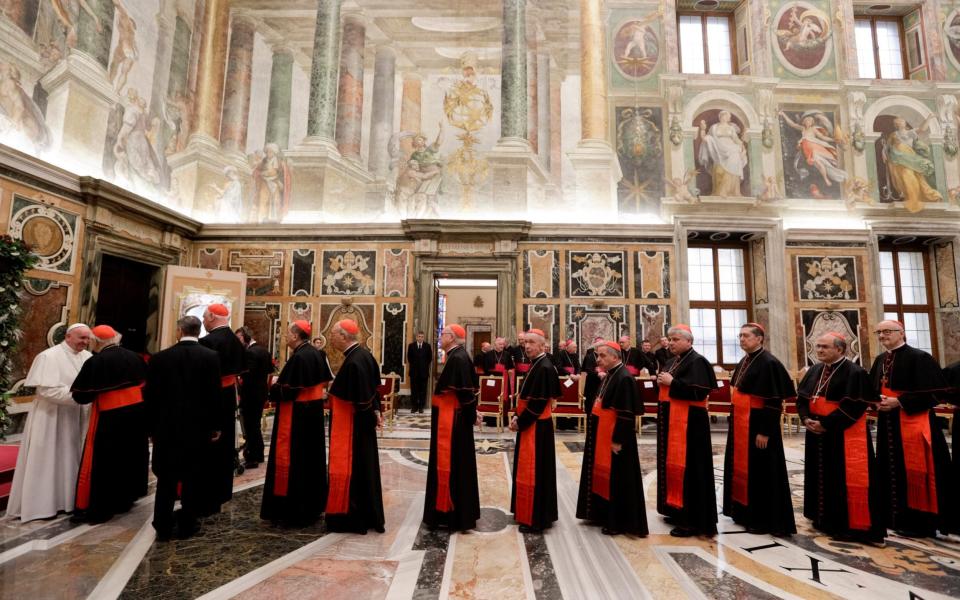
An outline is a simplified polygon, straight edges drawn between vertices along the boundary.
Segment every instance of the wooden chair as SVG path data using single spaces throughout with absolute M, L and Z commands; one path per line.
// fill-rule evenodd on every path
M 559 377 L 562 396 L 556 402 L 556 406 L 552 409 L 554 426 L 556 429 L 556 420 L 558 416 L 573 418 L 577 420 L 577 431 L 581 431 L 581 427 L 585 428 L 585 423 L 586 415 L 584 411 L 584 398 L 583 393 L 585 382 L 585 378 L 574 378 L 566 375 Z
M 656 419 L 658 414 L 659 393 L 659 389 L 654 376 L 642 376 L 635 377 L 643 409 L 642 413 L 636 416 L 637 425 L 636 425 L 638 436 L 642 433 L 643 418 L 647 418 Z
M 947 423 L 947 431 L 950 432 L 952 431 L 953 420 L 958 409 L 950 404 L 940 404 L 935 407 L 935 416 L 946 419 Z
M 508 409 L 510 411 L 515 411 L 519 400 L 519 391 L 522 386 L 524 379 L 524 375 L 520 374 L 516 374 L 511 392 L 508 399 L 509 404 Z
M 717 388 L 711 391 L 707 399 L 709 417 L 715 417 L 725 416 L 729 417 L 732 413 L 732 406 L 730 386 L 730 381 L 729 377 L 717 377 Z
M 494 417 L 497 424 L 498 432 L 502 432 L 506 409 L 505 404 L 507 395 L 505 378 L 498 376 L 481 376 L 479 380 L 480 388 L 478 394 L 477 412 L 481 419 L 480 431 L 483 427 L 482 417 Z
M 796 400 L 795 399 L 785 400 L 783 404 L 783 409 L 780 422 L 782 432 L 784 428 L 786 424 L 786 433 L 793 433 L 793 424 L 796 423 L 796 433 L 800 434 L 802 427 L 801 421 L 797 409 Z
M 377 389 L 381 396 L 381 411 L 384 421 L 384 428 L 382 428 L 380 433 L 382 437 L 383 430 L 388 426 L 392 429 L 394 425 L 396 410 L 395 404 L 396 396 L 399 386 L 399 376 L 395 374 L 391 373 L 385 375 L 381 375 L 380 384 Z

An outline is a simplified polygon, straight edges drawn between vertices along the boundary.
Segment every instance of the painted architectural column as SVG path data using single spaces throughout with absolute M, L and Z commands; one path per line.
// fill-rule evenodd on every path
M 311 71 L 308 117 L 307 136 L 332 143 L 335 143 L 337 93 L 341 35 L 340 16 L 341 0 L 318 0 Z
M 409 72 L 403 74 L 402 94 L 400 112 L 400 131 L 421 132 L 422 122 L 422 76 L 417 73 Z M 401 156 L 408 156 L 412 151 L 412 137 L 401 140 Z
M 90 12 L 80 9 L 77 24 L 77 31 L 76 50 L 84 53 L 93 58 L 105 68 L 108 68 L 113 31 L 114 15 L 114 6 L 112 0 L 87 0 L 86 5 L 90 8 Z
M 527 69 L 526 26 L 526 0 L 503 0 L 503 29 L 501 79 L 501 138 L 526 139 L 528 135 L 527 120 Z
M 605 45 L 603 21 L 601 15 L 602 0 L 580 0 L 581 24 L 581 140 L 606 140 L 608 131 L 607 100 L 607 79 L 604 64 Z
M 537 152 L 545 169 L 549 171 L 551 158 L 550 153 L 550 76 L 550 56 L 544 52 L 539 52 L 537 56 L 538 67 L 537 72 L 537 101 L 538 109 L 537 113 L 538 133 L 538 139 Z
M 198 28 L 201 33 L 197 73 L 197 82 L 194 106 L 195 113 L 191 141 L 202 140 L 207 143 L 216 142 L 219 138 L 223 99 L 223 90 L 229 29 L 229 0 L 207 0 L 203 21 Z
M 549 157 L 550 157 L 548 167 L 556 182 L 560 182 L 562 178 L 562 112 L 561 89 L 564 74 L 558 68 L 550 72 L 549 83 L 549 134 L 550 138 Z
M 538 59 L 537 50 L 538 44 L 536 39 L 531 39 L 529 45 L 527 53 L 527 138 L 534 153 L 538 153 L 539 133 L 538 70 Z
M 280 46 L 273 49 L 272 63 L 265 136 L 265 143 L 275 143 L 282 149 L 288 148 L 289 144 L 292 92 L 293 65 L 294 61 L 292 49 L 284 46 Z
M 149 108 L 151 116 L 160 116 L 163 111 L 162 107 L 167 97 L 171 68 L 176 16 L 176 2 L 172 0 L 161 0 L 156 18 L 157 30 L 157 42 L 150 102 Z
M 336 142 L 338 150 L 342 156 L 359 162 L 361 158 L 361 147 L 363 103 L 365 24 L 358 15 L 349 15 L 344 18 L 342 45 L 340 59 L 336 130 Z
M 250 102 L 255 24 L 249 17 L 235 16 L 232 21 L 229 54 L 226 70 L 220 137 L 221 145 L 225 151 L 244 154 L 246 150 Z
M 368 170 L 378 179 L 384 179 L 389 171 L 389 141 L 393 131 L 396 67 L 396 54 L 392 48 L 383 46 L 377 48 L 375 56 L 372 104 L 372 115 L 369 145 Z

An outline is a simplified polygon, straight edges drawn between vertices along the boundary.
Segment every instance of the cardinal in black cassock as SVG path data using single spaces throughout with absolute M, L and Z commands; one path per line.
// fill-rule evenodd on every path
M 795 398 L 796 392 L 789 374 L 780 361 L 762 346 L 765 335 L 763 328 L 756 323 L 748 323 L 740 329 L 740 346 L 747 353 L 736 366 L 731 378 L 731 395 L 733 410 L 729 425 L 724 464 L 723 513 L 750 531 L 778 535 L 792 534 L 797 532 L 785 458 L 780 422 L 783 400 Z
M 211 447 L 207 459 L 208 474 L 205 479 L 204 507 L 203 514 L 214 514 L 220 511 L 220 506 L 231 499 L 235 464 L 235 443 L 238 377 L 244 372 L 246 363 L 244 346 L 229 327 L 229 310 L 224 304 L 210 304 L 203 315 L 203 323 L 209 334 L 198 340 L 200 344 L 217 352 L 220 360 L 221 386 L 218 430 L 222 432 L 219 438 Z
M 955 405 L 952 429 L 952 464 L 950 473 L 951 489 L 955 498 L 960 498 L 960 446 L 957 445 L 960 438 L 960 402 L 960 360 L 945 368 L 943 372 L 951 391 L 946 400 Z M 948 529 L 950 533 L 960 534 L 960 511 L 952 510 L 949 514 Z
M 556 363 L 557 370 L 560 375 L 578 375 L 581 371 L 581 364 L 579 356 L 577 352 L 577 344 L 572 340 L 568 340 L 565 348 L 559 351 Z
M 187 316 L 178 321 L 179 340 L 177 344 L 154 355 L 148 366 L 144 396 L 149 418 L 149 428 L 153 443 L 152 468 L 157 478 L 153 525 L 160 540 L 170 539 L 174 526 L 174 505 L 180 483 L 181 510 L 177 514 L 177 537 L 187 538 L 198 530 L 197 516 L 202 508 L 199 504 L 203 490 L 204 464 L 198 459 L 207 453 L 219 426 L 218 413 L 220 387 L 219 358 L 216 352 L 200 345 L 197 340 L 202 325 L 197 317 Z
M 261 509 L 261 518 L 299 526 L 308 525 L 316 521 L 324 509 L 327 493 L 324 429 L 324 406 L 323 399 L 326 383 L 333 378 L 326 360 L 309 342 L 311 327 L 305 320 L 298 320 L 290 325 L 287 336 L 287 344 L 292 351 L 275 384 L 271 387 L 270 396 L 276 408 Z
M 544 333 L 537 329 L 531 329 L 525 335 L 525 344 L 531 367 L 519 389 L 516 413 L 510 425 L 510 429 L 517 432 L 515 447 L 511 509 L 520 525 L 521 532 L 539 531 L 550 526 L 558 518 L 554 434 L 552 418 L 552 403 L 562 396 L 557 371 L 545 351 L 546 342 Z
M 380 368 L 373 356 L 355 340 L 360 328 L 354 320 L 342 319 L 331 330 L 331 341 L 335 348 L 344 353 L 344 360 L 329 391 L 330 404 L 332 409 L 329 460 L 329 490 L 326 503 L 326 523 L 328 531 L 366 534 L 369 528 L 383 533 L 385 525 L 376 429 L 381 424 L 379 386 L 380 380 Z
M 829 333 L 817 339 L 816 348 L 819 363 L 810 368 L 798 386 L 797 410 L 801 420 L 807 428 L 805 447 L 804 515 L 811 520 L 814 527 L 834 537 L 872 542 L 883 540 L 886 531 L 881 509 L 883 492 L 877 486 L 876 464 L 870 432 L 866 423 L 866 410 L 879 399 L 866 370 L 845 357 L 846 339 L 839 333 Z
M 268 349 L 253 339 L 252 332 L 248 327 L 242 327 L 236 332 L 245 346 L 245 369 L 240 388 L 240 409 L 243 427 L 245 467 L 256 468 L 264 459 L 264 444 L 261 428 L 263 411 L 268 395 L 271 376 L 275 370 L 272 357 Z
M 483 360 L 483 367 L 485 375 L 499 375 L 505 377 L 510 370 L 514 369 L 514 362 L 512 356 L 505 346 L 503 338 L 497 338 L 493 348 L 489 351 L 482 354 Z
M 594 338 L 594 345 L 586 350 L 581 366 L 581 372 L 586 378 L 584 389 L 585 412 L 589 415 L 591 413 L 592 405 L 601 384 L 601 378 L 599 375 L 596 353 L 596 345 L 604 342 L 603 338 Z M 590 419 L 587 419 L 587 427 L 589 432 L 590 423 Z
M 714 371 L 708 360 L 692 349 L 693 338 L 688 325 L 672 326 L 668 332 L 669 344 L 675 357 L 657 377 L 660 388 L 658 420 L 658 512 L 671 518 L 676 525 L 670 535 L 681 537 L 716 534 L 717 514 L 711 439 L 707 409 L 707 396 L 717 386 Z
M 905 344 L 902 324 L 897 321 L 883 321 L 877 325 L 880 343 L 887 349 L 874 360 L 870 375 L 875 387 L 881 394 L 877 425 L 877 486 L 886 493 L 881 495 L 886 525 L 906 537 L 934 537 L 938 529 L 946 533 L 950 530 L 949 517 L 956 507 L 951 500 L 953 493 L 950 480 L 950 453 L 942 430 L 938 425 L 934 408 L 949 397 L 948 384 L 938 363 L 930 354 Z
M 588 429 L 591 461 L 583 463 L 577 507 L 577 517 L 601 524 L 603 534 L 614 535 L 624 532 L 645 537 L 648 532 L 643 485 L 635 429 L 635 406 L 642 406 L 636 382 L 620 359 L 621 350 L 617 342 L 607 342 L 596 350 L 598 359 L 604 363 L 607 374 L 600 387 L 589 418 L 594 424 Z
M 447 526 L 450 530 L 465 531 L 473 528 L 480 517 L 479 494 L 473 428 L 477 421 L 476 400 L 477 381 L 469 355 L 462 346 L 466 333 L 461 325 L 451 324 L 444 328 L 441 335 L 441 346 L 446 353 L 446 359 L 432 398 L 430 449 L 423 522 L 429 527 Z
M 147 494 L 148 460 L 148 441 L 142 391 L 147 366 L 140 355 L 119 346 L 120 335 L 109 325 L 100 325 L 92 329 L 100 350 L 83 364 L 71 388 L 74 400 L 80 404 L 92 404 L 77 483 L 74 521 L 105 522 L 114 515 L 129 510 L 134 501 Z

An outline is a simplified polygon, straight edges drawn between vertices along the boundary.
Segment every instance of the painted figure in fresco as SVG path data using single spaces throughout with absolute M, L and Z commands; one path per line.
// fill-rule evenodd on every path
M 120 90 L 125 87 L 128 75 L 139 56 L 136 40 L 136 23 L 132 18 L 121 0 L 113 0 L 117 21 L 116 35 L 117 40 L 109 67 L 109 77 L 116 90 Z
M 613 52 L 616 65 L 625 76 L 636 78 L 642 77 L 650 73 L 657 64 L 659 57 L 659 43 L 656 31 L 649 26 L 658 21 L 662 15 L 658 12 L 652 12 L 644 17 L 627 22 L 616 31 L 613 42 Z
M 740 187 L 748 161 L 746 144 L 741 137 L 743 133 L 738 125 L 731 121 L 731 112 L 723 110 L 718 114 L 719 121 L 708 128 L 705 120 L 701 120 L 699 125 L 700 145 L 698 161 L 709 170 L 713 181 L 712 196 L 735 197 L 741 195 Z
M 279 222 L 285 217 L 289 209 L 291 194 L 291 173 L 277 143 L 267 143 L 264 148 L 263 157 L 254 169 L 253 173 L 255 193 L 253 207 L 256 222 Z
M 941 194 L 929 184 L 935 173 L 929 145 L 920 138 L 928 131 L 929 121 L 936 117 L 932 114 L 916 129 L 910 129 L 905 119 L 897 117 L 893 120 L 894 130 L 884 136 L 881 154 L 882 159 L 886 165 L 888 178 L 888 185 L 900 195 L 908 211 L 917 212 L 923 208 L 923 202 L 937 202 L 943 200 Z
M 438 215 L 438 203 L 437 199 L 442 181 L 442 160 L 439 154 L 439 148 L 442 141 L 443 123 L 440 120 L 437 136 L 432 144 L 427 145 L 425 136 L 418 134 L 413 137 L 411 155 L 398 174 L 395 192 L 395 203 L 401 215 L 409 217 L 429 217 Z
M 16 66 L 5 62 L 0 62 L 0 135 L 7 139 L 9 129 L 13 131 L 35 147 L 38 152 L 49 147 L 51 140 L 51 134 L 45 123 L 44 117 L 41 111 L 22 87 L 20 73 Z
M 85 0 L 50 0 L 53 10 L 63 27 L 66 38 L 66 45 L 70 48 L 75 48 L 77 41 L 77 24 L 79 20 L 79 11 L 82 10 L 88 14 L 94 21 L 95 27 L 98 33 L 102 32 L 102 25 L 99 17 L 91 7 Z
M 822 111 L 806 111 L 801 115 L 798 123 L 792 119 L 783 111 L 778 111 L 779 115 L 786 125 L 799 132 L 801 136 L 796 148 L 797 152 L 792 165 L 803 181 L 808 177 L 809 171 L 802 165 L 813 166 L 821 176 L 826 187 L 830 187 L 835 183 L 841 183 L 847 179 L 847 174 L 839 167 L 839 153 L 835 142 L 840 128 L 835 128 L 828 117 Z M 816 190 L 811 183 L 811 192 Z
M 216 195 L 216 199 L 215 204 L 218 209 L 218 221 L 223 222 L 237 222 L 241 220 L 242 192 L 242 186 L 238 170 L 233 166 L 227 166 L 224 170 L 224 176 L 226 179 L 226 184 L 222 188 L 214 184 L 210 184 Z
M 777 33 L 781 47 L 784 52 L 792 50 L 806 51 L 821 48 L 830 36 L 829 22 L 820 11 L 813 9 L 801 11 L 801 7 L 795 5 L 790 11 L 787 30 L 778 29 Z
M 112 148 L 115 159 L 116 176 L 126 180 L 136 189 L 155 190 L 161 181 L 161 166 L 151 140 L 155 133 L 148 125 L 147 107 L 145 101 L 134 88 L 127 88 L 127 104 L 124 108 L 122 124 Z

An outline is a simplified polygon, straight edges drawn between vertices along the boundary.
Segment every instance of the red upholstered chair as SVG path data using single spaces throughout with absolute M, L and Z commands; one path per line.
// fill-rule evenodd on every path
M 717 377 L 717 388 L 708 395 L 708 413 L 711 417 L 716 416 L 725 416 L 729 417 L 732 413 L 732 406 L 729 377 Z
M 796 398 L 792 398 L 784 400 L 783 405 L 783 411 L 781 415 L 781 429 L 783 429 L 786 424 L 786 433 L 793 433 L 793 424 L 796 423 L 796 432 L 800 433 L 802 428 L 800 419 L 797 408 Z
M 478 394 L 477 414 L 481 416 L 481 432 L 483 426 L 482 417 L 494 417 L 496 420 L 498 432 L 502 432 L 505 412 L 506 392 L 506 383 L 503 377 L 497 376 L 484 376 L 479 379 L 480 388 Z
M 399 376 L 395 374 L 391 373 L 385 375 L 381 375 L 380 384 L 377 389 L 381 396 L 381 412 L 383 416 L 385 427 L 381 429 L 381 436 L 386 426 L 393 427 L 396 412 L 395 407 L 396 394 L 399 387 Z
M 562 396 L 556 402 L 556 406 L 552 409 L 554 425 L 556 428 L 556 420 L 558 416 L 565 417 L 569 417 L 577 419 L 577 427 L 579 432 L 585 424 L 586 415 L 584 411 L 583 396 L 583 391 L 585 382 L 585 378 L 572 378 L 569 376 L 560 376 L 560 385 Z
M 935 413 L 937 417 L 941 417 L 947 420 L 947 430 L 952 432 L 953 419 L 956 413 L 957 408 L 950 404 L 940 404 L 935 407 Z
M 654 376 L 641 376 L 635 377 L 637 384 L 642 404 L 643 410 L 642 414 L 637 415 L 637 429 L 638 435 L 642 433 L 642 423 L 644 417 L 656 419 L 658 413 L 659 389 Z

